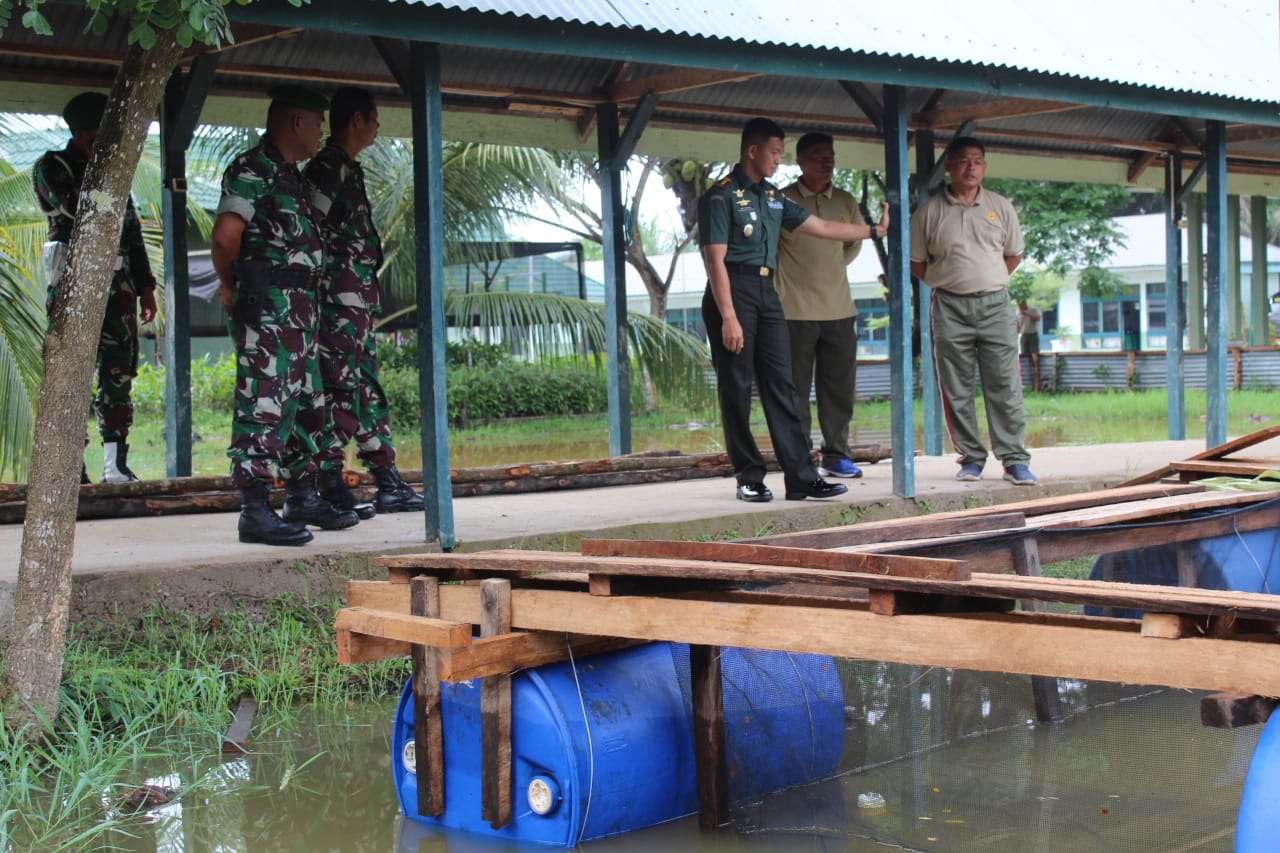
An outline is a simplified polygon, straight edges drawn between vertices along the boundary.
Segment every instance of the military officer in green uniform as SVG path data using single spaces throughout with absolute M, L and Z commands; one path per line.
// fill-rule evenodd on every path
M 232 480 L 242 493 L 239 540 L 276 545 L 300 545 L 312 539 L 307 523 L 327 529 L 344 529 L 358 522 L 355 512 L 336 509 L 315 490 L 316 456 L 332 439 L 319 374 L 316 339 L 316 297 L 324 256 L 322 240 L 298 161 L 314 156 L 323 133 L 323 115 L 329 104 L 320 94 L 298 85 L 273 88 L 265 133 L 258 145 L 238 156 L 223 174 L 222 195 L 212 237 L 212 260 L 220 281 L 220 292 L 238 359 L 230 457 Z M 273 511 L 268 500 L 276 468 L 286 484 L 283 519 Z
M 848 491 L 844 485 L 823 481 L 812 461 L 808 437 L 803 432 L 797 412 L 786 322 L 773 279 L 781 228 L 836 241 L 869 239 L 877 226 L 831 221 L 812 216 L 767 180 L 780 165 L 785 132 L 770 119 L 754 118 L 745 125 L 741 139 L 740 160 L 729 176 L 717 183 L 698 200 L 699 241 L 709 281 L 702 307 L 713 359 L 727 452 L 738 482 L 737 499 L 765 503 L 773 498 L 764 482 L 766 466 L 750 429 L 751 391 L 753 380 L 758 390 L 775 454 L 784 474 L 785 496 L 788 500 L 835 497 Z M 878 227 L 888 227 L 887 207 Z
M 150 322 L 156 314 L 155 281 L 144 244 L 140 222 L 131 198 L 125 212 L 119 246 L 119 255 L 100 334 L 97 355 L 97 388 L 93 403 L 103 445 L 104 464 L 102 482 L 115 483 L 138 480 L 127 465 L 128 435 L 133 419 L 131 388 L 137 369 L 139 350 L 138 318 L 140 306 L 142 323 Z M 74 96 L 66 105 L 63 116 L 73 135 L 64 150 L 46 152 L 33 166 L 32 178 L 39 205 L 48 218 L 49 234 L 45 249 L 48 311 L 52 311 L 65 284 L 60 281 L 74 224 L 79 194 L 108 97 L 99 93 L 87 92 Z M 87 473 L 82 469 L 82 482 L 89 482 Z
M 321 375 L 333 425 L 334 441 L 320 456 L 319 493 L 336 506 L 356 511 L 361 518 L 370 518 L 377 512 L 423 511 L 424 501 L 399 475 L 389 425 L 387 399 L 379 378 L 372 324 L 379 309 L 378 269 L 383 261 L 382 247 L 365 186 L 364 171 L 354 157 L 375 142 L 379 126 L 377 105 L 371 93 L 359 87 L 343 87 L 331 97 L 330 123 L 331 135 L 319 153 L 308 162 L 305 174 L 326 248 L 326 265 L 320 282 L 318 343 Z M 378 483 L 374 505 L 358 504 L 342 478 L 346 444 L 355 439 L 358 455 Z

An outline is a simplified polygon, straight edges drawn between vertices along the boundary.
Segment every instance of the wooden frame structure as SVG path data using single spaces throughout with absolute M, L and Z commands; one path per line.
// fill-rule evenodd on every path
M 579 553 L 492 551 L 469 554 L 433 553 L 379 558 L 387 581 L 350 581 L 347 606 L 336 622 L 340 661 L 353 663 L 412 653 L 421 815 L 441 814 L 443 781 L 438 682 L 481 678 L 485 721 L 483 813 L 495 827 L 510 821 L 510 674 L 516 670 L 651 640 L 690 643 L 700 823 L 711 828 L 728 820 L 717 647 L 734 646 L 1031 675 L 1041 716 L 1053 714 L 1057 676 L 1220 692 L 1204 702 L 1205 721 L 1226 726 L 1265 718 L 1280 695 L 1280 597 L 1255 593 L 1041 577 L 1040 563 L 1175 544 L 1183 577 L 1190 577 L 1197 539 L 1280 526 L 1280 503 L 1274 492 L 1210 490 L 1196 482 L 1140 482 L 1089 493 L 732 542 L 583 540 Z M 1202 475 L 1240 468 L 1231 454 L 1280 431 L 1274 428 L 1199 455 L 1197 467 L 1176 463 L 1168 472 Z M 1141 620 L 1048 611 L 1054 603 L 1141 610 Z M 1252 458 L 1248 465 L 1280 468 L 1280 459 Z

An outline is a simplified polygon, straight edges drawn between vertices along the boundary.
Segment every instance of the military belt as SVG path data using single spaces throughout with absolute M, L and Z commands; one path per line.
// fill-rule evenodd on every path
M 312 268 L 308 270 L 294 269 L 272 269 L 271 274 L 271 283 L 281 289 L 291 288 L 298 289 L 315 289 L 319 281 L 321 273 L 320 268 Z
M 773 273 L 773 269 L 767 266 L 755 265 L 732 262 L 725 262 L 724 266 L 729 273 L 747 275 L 764 278 L 772 277 Z

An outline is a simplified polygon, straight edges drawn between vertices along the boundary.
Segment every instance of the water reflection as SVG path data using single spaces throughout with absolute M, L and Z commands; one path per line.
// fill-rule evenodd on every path
M 1208 730 L 1199 724 L 1199 694 L 1065 680 L 1058 684 L 1063 705 L 1073 716 L 1058 726 L 1037 725 L 1028 678 L 864 662 L 841 661 L 847 723 L 838 778 L 735 806 L 734 829 L 702 833 L 693 818 L 583 845 L 591 853 L 683 853 L 687 851 L 884 851 L 886 845 L 906 850 L 1006 853 L 1118 850 L 1230 851 L 1241 786 L 1260 729 Z M 181 797 L 135 829 L 136 837 L 112 839 L 128 851 L 224 851 L 228 853 L 287 850 L 399 853 L 513 853 L 535 849 L 459 833 L 447 833 L 399 818 L 388 759 L 394 700 L 353 708 L 349 716 L 335 720 L 306 720 L 296 733 L 256 737 L 254 753 L 225 762 L 213 756 L 184 770 L 156 769 L 155 778 L 172 787 L 212 769 L 217 780 L 198 794 Z

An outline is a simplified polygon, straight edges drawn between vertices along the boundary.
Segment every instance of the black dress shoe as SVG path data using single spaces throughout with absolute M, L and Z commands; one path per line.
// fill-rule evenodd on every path
M 847 493 L 847 487 L 843 484 L 827 482 L 819 478 L 810 482 L 787 488 L 786 495 L 786 500 L 803 500 L 807 498 L 830 498 Z
M 762 483 L 742 483 L 738 485 L 736 493 L 737 499 L 748 502 L 768 502 L 772 500 L 773 496 L 771 491 Z

